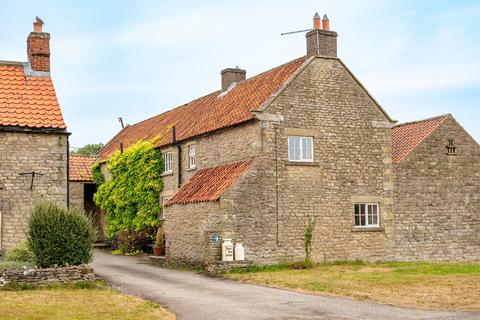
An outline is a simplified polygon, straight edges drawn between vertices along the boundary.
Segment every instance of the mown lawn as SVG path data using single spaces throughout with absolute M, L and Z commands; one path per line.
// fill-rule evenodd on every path
M 285 265 L 262 267 L 253 266 L 246 270 L 234 270 L 224 276 L 231 279 L 275 287 L 292 289 L 301 291 L 318 292 L 351 297 L 358 299 L 411 307 L 476 311 L 480 311 L 480 263 L 424 263 L 402 262 L 366 263 L 358 261 L 354 262 L 346 261 L 323 265 L 318 265 L 311 269 L 291 270 Z
M 121 320 L 152 319 L 175 319 L 174 315 L 163 309 L 158 305 L 133 297 L 118 293 L 98 283 L 94 285 L 82 286 L 52 286 L 44 288 L 20 290 L 0 290 L 0 319 L 5 320 L 26 320 L 55 319 L 59 320 L 68 319 L 117 319 Z

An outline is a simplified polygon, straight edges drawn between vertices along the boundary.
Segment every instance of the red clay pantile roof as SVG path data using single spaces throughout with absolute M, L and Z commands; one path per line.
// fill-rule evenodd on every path
M 0 127 L 23 127 L 37 129 L 41 128 L 56 129 L 67 129 L 59 105 L 51 78 L 47 76 L 34 76 L 26 75 L 24 71 L 24 66 L 20 63 L 10 63 L 0 62 Z
M 116 135 L 100 152 L 101 160 L 106 160 L 115 150 L 119 149 L 120 143 L 125 147 L 141 139 L 147 140 L 160 136 L 157 146 L 172 144 L 172 133 L 171 126 L 175 125 L 177 142 L 186 139 L 202 134 L 241 123 L 254 118 L 251 111 L 259 107 L 305 62 L 306 58 L 302 57 L 248 79 L 240 82 L 227 93 L 221 95 L 221 91 L 217 91 L 179 107 L 133 125 L 128 126 Z
M 418 145 L 426 138 L 447 119 L 448 119 L 449 115 L 443 115 L 437 117 L 419 121 L 401 124 L 400 124 L 392 128 L 393 163 L 398 163 L 404 159 Z
M 94 156 L 82 156 L 70 155 L 70 174 L 69 179 L 70 181 L 89 182 L 93 182 L 92 171 L 92 167 L 98 157 Z
M 192 203 L 199 202 L 216 201 L 223 195 L 236 180 L 240 176 L 249 169 L 253 161 L 249 160 L 250 161 L 243 161 L 200 170 L 185 184 L 180 188 L 166 204 L 167 205 Z

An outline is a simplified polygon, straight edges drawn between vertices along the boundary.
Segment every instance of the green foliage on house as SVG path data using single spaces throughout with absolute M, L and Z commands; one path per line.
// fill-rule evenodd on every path
M 160 222 L 158 215 L 160 213 L 159 194 L 163 188 L 162 174 L 164 166 L 163 159 L 159 150 L 155 149 L 152 141 L 140 141 L 126 148 L 123 152 L 116 151 L 108 160 L 107 167 L 109 174 L 108 179 L 104 179 L 99 166 L 94 166 L 93 171 L 94 180 L 99 186 L 94 198 L 95 203 L 106 212 L 106 228 L 107 236 L 111 237 L 123 233 L 148 229 L 153 229 L 159 226 Z

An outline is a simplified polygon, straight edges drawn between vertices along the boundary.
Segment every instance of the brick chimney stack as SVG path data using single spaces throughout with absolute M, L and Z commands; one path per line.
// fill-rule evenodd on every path
M 306 34 L 307 48 L 307 57 L 318 55 L 323 56 L 333 57 L 337 57 L 337 33 L 333 31 L 330 31 L 329 19 L 325 14 L 321 20 L 317 12 L 313 19 L 313 29 Z
M 242 69 L 239 69 L 238 66 L 235 68 L 227 68 L 221 71 L 221 79 L 222 91 L 226 91 L 230 86 L 233 83 L 237 83 L 246 79 L 246 71 Z
M 29 35 L 27 39 L 27 48 L 28 58 L 32 71 L 50 72 L 50 49 L 49 45 L 50 39 L 50 34 L 42 31 L 44 23 L 40 18 L 36 17 L 35 21 L 33 24 L 34 30 Z

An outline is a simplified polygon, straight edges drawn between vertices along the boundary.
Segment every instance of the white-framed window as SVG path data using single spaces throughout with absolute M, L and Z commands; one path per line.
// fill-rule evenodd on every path
M 355 204 L 354 213 L 355 220 L 354 225 L 356 227 L 380 227 L 379 218 L 379 207 L 378 203 L 362 203 L 360 204 Z
M 196 150 L 195 145 L 189 145 L 188 148 L 188 154 L 189 168 L 196 168 Z
M 288 157 L 289 161 L 313 162 L 313 138 L 311 137 L 292 136 L 288 136 Z
M 164 160 L 164 171 L 165 173 L 169 173 L 173 172 L 173 153 L 171 152 L 167 152 L 163 154 Z

